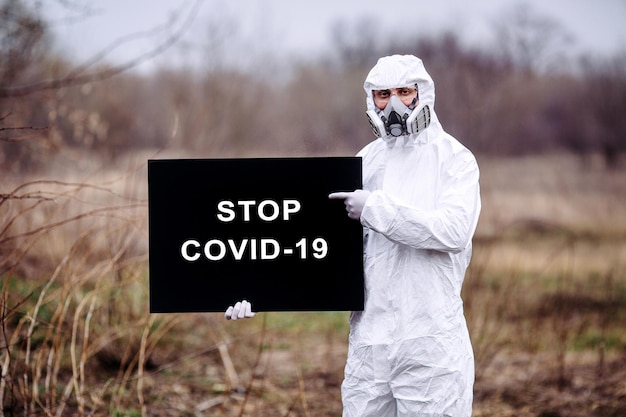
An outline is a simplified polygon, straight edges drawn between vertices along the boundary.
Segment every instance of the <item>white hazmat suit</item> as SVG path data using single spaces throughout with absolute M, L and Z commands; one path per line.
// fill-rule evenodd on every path
M 351 313 L 350 321 L 349 351 L 342 390 L 345 417 L 438 416 L 467 417 L 471 415 L 474 377 L 474 359 L 460 295 L 465 272 L 469 264 L 472 250 L 471 242 L 480 212 L 479 170 L 474 155 L 441 127 L 434 111 L 435 85 L 418 57 L 397 55 L 381 58 L 367 76 L 364 86 L 368 111 L 375 108 L 372 91 L 418 85 L 418 108 L 428 105 L 431 111 L 430 125 L 418 133 L 404 136 L 379 138 L 362 149 L 364 189 L 370 192 L 362 211 L 360 221 L 364 227 L 365 239 L 364 255 L 366 292 L 364 311 Z

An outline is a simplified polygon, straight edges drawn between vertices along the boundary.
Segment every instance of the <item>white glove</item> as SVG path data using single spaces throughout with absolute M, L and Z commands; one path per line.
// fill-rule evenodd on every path
M 363 208 L 371 192 L 364 190 L 358 189 L 352 192 L 339 192 L 331 193 L 329 196 L 330 199 L 343 199 L 348 213 L 348 217 L 352 219 L 359 220 L 361 216 Z
M 246 318 L 250 318 L 254 317 L 257 313 L 252 312 L 251 305 L 248 301 L 242 300 L 241 302 L 237 302 L 234 306 L 229 306 L 225 314 L 225 318 L 228 320 L 234 320 Z

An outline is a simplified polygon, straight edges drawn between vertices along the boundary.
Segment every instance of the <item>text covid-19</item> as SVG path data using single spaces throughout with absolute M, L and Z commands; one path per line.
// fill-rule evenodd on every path
M 215 262 L 226 259 L 243 260 L 272 260 L 282 256 L 295 256 L 305 260 L 311 257 L 315 259 L 322 259 L 328 255 L 328 242 L 322 237 L 307 238 L 302 237 L 284 245 L 272 238 L 259 238 L 227 239 L 213 238 L 202 242 L 196 239 L 188 239 L 183 242 L 180 248 L 180 253 L 185 261 L 194 262 L 204 259 Z M 229 223 L 239 220 L 245 223 L 259 220 L 263 222 L 284 221 L 289 221 L 293 215 L 299 212 L 302 206 L 298 200 L 289 199 L 278 202 L 268 199 L 258 203 L 254 200 L 240 200 L 235 202 L 228 200 L 220 201 L 217 205 L 217 218 L 220 222 Z

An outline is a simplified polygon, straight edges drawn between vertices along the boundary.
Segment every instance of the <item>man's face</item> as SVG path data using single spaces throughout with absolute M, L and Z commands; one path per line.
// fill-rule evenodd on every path
M 375 104 L 379 109 L 383 110 L 386 106 L 392 95 L 397 96 L 402 102 L 406 107 L 410 106 L 412 102 L 417 96 L 417 89 L 410 87 L 399 87 L 401 88 L 396 88 L 380 90 L 373 90 L 373 99 Z

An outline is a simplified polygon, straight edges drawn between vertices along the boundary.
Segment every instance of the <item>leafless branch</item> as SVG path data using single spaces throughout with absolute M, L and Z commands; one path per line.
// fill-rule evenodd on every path
M 25 126 L 23 127 L 0 127 L 0 132 L 6 132 L 10 134 L 14 134 L 19 131 L 21 135 L 13 137 L 0 137 L 0 142 L 7 142 L 14 143 L 26 141 L 35 138 L 41 138 L 40 133 L 48 130 L 50 126 L 40 127 Z M 23 132 L 27 134 L 21 133 Z
M 136 67 L 141 64 L 160 55 L 181 39 L 187 29 L 198 15 L 198 11 L 203 0 L 196 0 L 189 12 L 184 22 L 163 42 L 147 52 L 122 64 L 118 65 L 102 70 L 89 73 L 82 73 L 88 68 L 98 62 L 114 49 L 140 36 L 146 36 L 146 32 L 134 34 L 121 38 L 116 41 L 99 53 L 86 63 L 75 69 L 63 78 L 40 81 L 32 84 L 17 86 L 0 87 L 0 98 L 6 98 L 27 96 L 36 92 L 47 90 L 51 90 L 105 80 Z
M 123 209 L 145 208 L 145 205 L 141 204 L 131 204 L 129 205 L 124 205 L 101 208 L 86 212 L 43 226 L 36 228 L 32 230 L 16 234 L 17 235 L 7 236 L 0 239 L 0 244 L 3 244 L 9 241 L 37 234 L 38 233 L 50 230 L 65 224 L 69 223 L 88 217 L 103 215 Z

